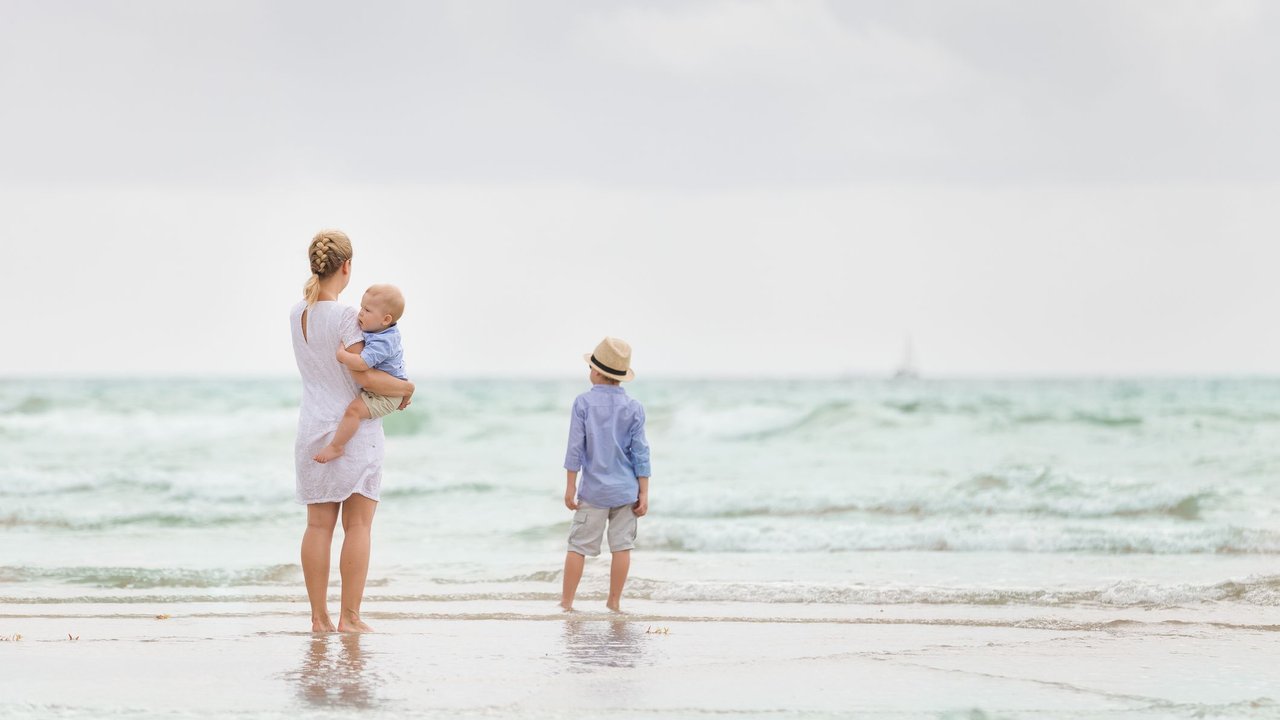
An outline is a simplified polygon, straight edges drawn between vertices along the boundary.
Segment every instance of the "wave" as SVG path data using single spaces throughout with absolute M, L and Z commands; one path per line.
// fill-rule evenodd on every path
M 209 513 L 206 507 L 199 511 L 183 512 L 156 511 L 126 514 L 109 517 L 81 518 L 50 516 L 32 516 L 13 513 L 6 516 L 0 514 L 0 529 L 35 528 L 82 531 L 87 530 L 106 530 L 135 527 L 170 528 L 211 528 L 266 524 L 295 520 L 284 513 L 250 513 L 238 512 L 222 514 Z
M 1232 602 L 1263 606 L 1280 606 L 1280 575 L 1248 577 L 1211 584 L 1184 584 L 1164 585 L 1139 581 L 1118 581 L 1097 589 L 969 588 L 777 582 L 665 581 L 634 577 L 628 581 L 627 593 L 630 597 L 663 601 L 709 602 L 804 603 L 872 605 L 930 604 L 945 605 L 1024 605 L 1039 606 L 1094 605 L 1112 607 L 1171 607 L 1212 602 Z M 490 581 L 495 584 L 544 583 L 560 585 L 562 570 L 543 570 Z M 488 584 L 472 580 L 458 580 L 448 584 Z M 503 596 L 510 599 L 526 598 L 523 593 L 508 593 Z
M 506 489 L 494 484 L 481 482 L 470 482 L 445 485 L 431 486 L 402 486 L 388 489 L 380 493 L 383 499 L 396 499 L 426 497 L 448 494 L 488 494 Z
M 698 487 L 696 494 L 684 488 L 674 488 L 675 498 L 663 512 L 672 517 L 739 518 L 768 517 L 821 517 L 854 514 L 884 517 L 939 518 L 1001 516 L 1021 516 L 1092 519 L 1153 517 L 1192 521 L 1201 519 L 1206 508 L 1214 506 L 1221 498 L 1211 489 L 1177 487 L 1173 485 L 1091 478 L 1056 472 L 1044 467 L 1015 467 L 981 474 L 947 485 L 929 484 L 912 487 L 885 483 L 868 483 L 853 487 L 833 487 L 831 496 L 780 494 L 773 488 L 754 497 L 744 492 L 713 491 Z
M 777 425 L 726 435 L 724 439 L 740 441 L 759 441 L 796 434 L 817 427 L 826 428 L 835 423 L 853 416 L 854 406 L 850 401 L 832 401 L 802 412 L 800 416 Z
M 1163 585 L 1134 581 L 1120 581 L 1097 589 L 977 588 L 922 587 L 848 585 L 808 583 L 694 582 L 665 582 L 634 578 L 629 581 L 627 591 L 631 597 L 663 601 L 851 604 L 856 605 L 895 605 L 912 604 L 945 605 L 1089 606 L 1159 608 L 1218 602 L 1229 602 L 1272 607 L 1280 606 L 1280 579 L 1279 575 L 1249 578 L 1206 585 Z
M 1121 581 L 1094 588 L 944 587 L 783 582 L 664 581 L 635 577 L 628 582 L 627 597 L 669 603 L 748 603 L 773 604 L 998 606 L 1058 608 L 1077 607 L 1161 609 L 1221 603 L 1280 608 L 1280 575 L 1250 577 L 1210 584 L 1162 584 L 1137 581 Z M 44 571 L 25 568 L 0 568 L 0 581 L 49 580 L 110 590 L 249 588 L 268 586 L 301 587 L 301 570 L 293 564 L 246 570 L 191 570 L 123 568 L 58 568 Z M 405 593 L 371 592 L 367 599 L 381 603 L 410 602 L 554 602 L 560 598 L 559 572 L 548 571 L 524 576 L 523 580 L 448 582 L 444 585 L 465 585 L 468 589 L 434 593 Z M 297 602 L 298 592 L 267 594 L 197 594 L 163 595 L 116 594 L 0 598 L 0 604 L 69 604 L 88 603 L 131 604 L 157 602 L 207 603 L 242 602 Z M 604 599 L 604 590 L 587 587 L 579 594 L 584 600 Z M 375 579 L 370 588 L 387 587 L 387 580 Z
M 1067 518 L 1085 518 L 1166 517 L 1190 520 L 1199 519 L 1205 498 L 1213 497 L 1208 493 L 1196 493 L 1119 508 L 1095 508 L 1047 503 L 1028 503 L 1021 506 L 1013 505 L 951 503 L 941 506 L 918 500 L 906 499 L 894 502 L 863 502 L 833 503 L 821 499 L 784 501 L 776 503 L 737 503 L 739 507 L 725 507 L 700 512 L 687 506 L 673 509 L 668 515 L 672 517 L 698 517 L 728 519 L 777 517 L 814 518 L 852 514 L 889 517 L 978 516 L 1014 515 L 1018 514 Z
M 1076 422 L 1086 425 L 1105 427 L 1125 427 L 1141 425 L 1144 421 L 1143 417 L 1134 415 L 1114 414 L 1095 412 L 1082 412 L 1074 412 L 1070 417 L 1070 421 Z
M 118 567 L 0 567 L 0 583 L 15 583 L 49 581 L 106 588 L 126 589 L 177 588 L 214 588 L 272 585 L 298 585 L 302 578 L 300 566 L 292 564 L 235 570 L 225 569 L 205 569 Z
M 1280 554 L 1280 531 L 1232 526 L 1197 526 L 1163 523 L 1048 523 L 1031 519 L 996 518 L 987 523 L 950 520 L 926 523 L 805 523 L 769 518 L 754 520 L 681 520 L 653 518 L 645 525 L 637 544 L 643 548 L 675 552 L 772 553 L 900 551 L 1131 554 Z

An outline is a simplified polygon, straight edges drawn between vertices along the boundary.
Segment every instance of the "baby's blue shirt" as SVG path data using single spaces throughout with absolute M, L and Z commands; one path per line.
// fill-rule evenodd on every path
M 403 380 L 408 380 L 404 369 L 401 336 L 395 323 L 380 332 L 363 332 L 365 345 L 360 355 L 364 362 L 372 369 L 382 370 L 393 376 Z

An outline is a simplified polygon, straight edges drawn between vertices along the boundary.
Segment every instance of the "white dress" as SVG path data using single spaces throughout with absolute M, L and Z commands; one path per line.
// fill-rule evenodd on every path
M 307 332 L 304 339 L 301 322 L 307 303 L 299 302 L 290 313 L 294 354 L 302 380 L 303 390 L 295 449 L 296 477 L 296 501 L 305 504 L 340 502 L 357 493 L 374 500 L 379 500 L 384 452 L 384 437 L 381 419 L 363 420 L 341 457 L 324 464 L 314 461 L 312 457 L 329 443 L 346 408 L 360 390 L 347 369 L 336 360 L 336 352 L 340 344 L 345 348 L 364 339 L 356 320 L 357 309 L 331 301 L 321 301 L 314 304 L 307 313 Z

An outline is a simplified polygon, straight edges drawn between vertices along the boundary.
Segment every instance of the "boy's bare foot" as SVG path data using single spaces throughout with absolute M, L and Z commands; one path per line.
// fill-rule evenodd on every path
M 622 611 L 620 607 L 620 601 L 610 600 L 606 602 L 606 607 L 611 611 L 617 613 L 621 613 Z
M 562 601 L 559 605 L 564 612 L 574 612 L 574 608 L 573 608 L 572 604 L 567 604 Z
M 375 631 L 371 627 L 362 621 L 357 614 L 345 611 L 341 614 L 337 632 L 342 632 L 346 633 L 350 632 L 361 633 Z
M 326 463 L 343 455 L 344 449 L 332 445 L 328 445 L 313 457 L 313 460 L 319 463 Z
M 313 618 L 312 631 L 314 633 L 320 633 L 335 632 L 336 629 L 333 624 L 331 618 L 326 616 L 322 618 Z

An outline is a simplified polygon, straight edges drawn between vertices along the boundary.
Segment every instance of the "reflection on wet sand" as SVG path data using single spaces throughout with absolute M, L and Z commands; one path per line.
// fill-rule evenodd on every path
M 565 656 L 571 670 L 583 672 L 604 667 L 634 667 L 642 663 L 644 654 L 644 626 L 619 619 L 604 621 L 596 620 L 567 619 L 564 626 Z
M 362 634 L 356 633 L 315 635 L 306 641 L 301 669 L 287 676 L 295 684 L 298 697 L 306 704 L 321 707 L 348 707 L 366 709 L 374 707 L 380 702 L 376 692 L 383 680 L 367 667 L 368 662 L 361 649 Z

